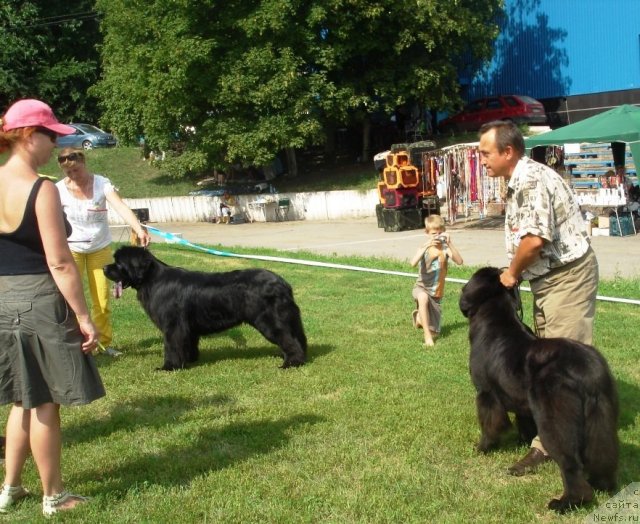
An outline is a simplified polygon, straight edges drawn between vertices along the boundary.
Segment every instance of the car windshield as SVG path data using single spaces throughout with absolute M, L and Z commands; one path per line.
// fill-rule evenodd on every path
M 104 133 L 104 131 L 92 125 L 88 124 L 74 124 L 76 127 L 86 133 Z

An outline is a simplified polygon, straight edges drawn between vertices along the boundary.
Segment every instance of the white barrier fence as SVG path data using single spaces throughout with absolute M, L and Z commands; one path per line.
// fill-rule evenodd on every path
M 295 193 L 236 195 L 226 201 L 231 201 L 232 214 L 242 216 L 249 221 L 274 221 L 278 212 L 278 203 L 288 201 L 286 212 L 286 220 L 331 220 L 347 218 L 363 218 L 375 216 L 375 206 L 379 203 L 377 189 L 359 191 L 355 190 Z M 149 210 L 149 221 L 158 223 L 169 222 L 200 222 L 211 221 L 220 216 L 220 207 L 221 197 L 213 196 L 182 196 L 178 197 L 148 198 L 124 198 L 125 203 L 132 209 L 145 208 Z M 109 223 L 113 225 L 121 225 L 125 223 L 116 212 L 109 208 Z

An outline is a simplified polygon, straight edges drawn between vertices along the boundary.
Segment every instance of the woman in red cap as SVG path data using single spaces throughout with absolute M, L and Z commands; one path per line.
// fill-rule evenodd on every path
M 5 479 L 0 495 L 0 513 L 5 513 L 13 504 L 30 494 L 22 485 L 22 471 L 29 452 L 33 455 L 43 487 L 43 513 L 48 516 L 74 507 L 87 499 L 64 491 L 61 472 L 61 448 L 60 405 L 82 405 L 102 397 L 105 392 L 91 353 L 96 348 L 98 332 L 90 317 L 83 292 L 81 279 L 67 243 L 69 228 L 63 214 L 57 189 L 50 180 L 39 177 L 36 170 L 50 159 L 58 135 L 71 134 L 75 129 L 58 122 L 49 105 L 37 100 L 27 99 L 14 103 L 3 116 L 0 131 L 0 152 L 9 151 L 6 163 L 0 167 L 0 404 L 13 403 L 6 427 Z

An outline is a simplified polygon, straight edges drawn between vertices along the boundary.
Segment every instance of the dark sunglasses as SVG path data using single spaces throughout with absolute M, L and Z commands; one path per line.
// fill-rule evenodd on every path
M 61 164 L 67 161 L 72 162 L 74 162 L 82 159 L 83 155 L 79 153 L 74 152 L 66 155 L 59 155 L 57 159 L 59 164 Z
M 51 141 L 55 143 L 58 137 L 58 135 L 56 132 L 49 129 L 47 128 L 39 127 L 35 130 L 39 133 L 46 135 Z

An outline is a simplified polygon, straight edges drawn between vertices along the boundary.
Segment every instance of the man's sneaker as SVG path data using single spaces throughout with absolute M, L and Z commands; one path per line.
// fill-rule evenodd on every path
M 12 505 L 13 506 L 17 502 L 30 494 L 24 487 L 20 486 L 14 486 L 4 485 L 0 493 L 0 513 L 6 513 Z
M 119 351 L 112 347 L 107 347 L 104 352 L 107 355 L 113 357 L 117 357 L 122 355 L 122 352 Z

